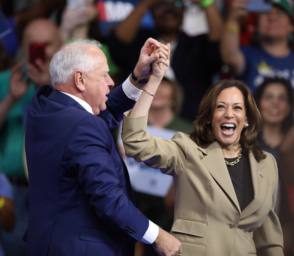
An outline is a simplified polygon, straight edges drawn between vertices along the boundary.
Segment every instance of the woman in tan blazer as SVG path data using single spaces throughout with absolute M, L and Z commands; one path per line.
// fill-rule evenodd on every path
M 165 65 L 159 61 L 153 64 L 153 72 L 134 108 L 125 119 L 122 133 L 126 154 L 153 167 L 160 168 L 165 172 L 174 176 L 176 185 L 176 198 L 174 223 L 171 231 L 182 243 L 180 255 L 189 256 L 241 256 L 246 255 L 283 256 L 283 239 L 279 221 L 274 210 L 276 199 L 278 179 L 276 162 L 273 156 L 260 150 L 255 144 L 261 121 L 259 112 L 249 91 L 243 83 L 235 80 L 224 80 L 212 87 L 201 103 L 192 134 L 177 133 L 170 141 L 151 136 L 146 131 L 148 110 L 159 83 L 166 69 Z

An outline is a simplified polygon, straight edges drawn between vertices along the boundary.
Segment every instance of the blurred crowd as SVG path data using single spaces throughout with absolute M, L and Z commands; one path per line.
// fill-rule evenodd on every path
M 88 38 L 98 40 L 108 59 L 111 75 L 117 83 L 121 82 L 131 73 L 144 41 L 149 37 L 153 37 L 163 42 L 171 43 L 172 54 L 171 65 L 154 99 L 149 116 L 149 125 L 161 130 L 163 134 L 173 131 L 182 131 L 188 133 L 192 130 L 191 124 L 197 113 L 198 104 L 209 87 L 220 79 L 237 78 L 245 82 L 254 94 L 263 119 L 263 126 L 259 136 L 260 147 L 274 155 L 278 163 L 280 180 L 276 210 L 279 215 L 284 233 L 285 255 L 294 255 L 294 141 L 293 114 L 294 62 L 294 0 L 251 1 L 247 0 L 43 0 L 0 0 L 0 256 L 25 256 L 25 234 L 28 212 L 27 197 L 29 180 L 24 157 L 24 114 L 29 103 L 37 88 L 50 83 L 48 66 L 52 56 L 64 44 L 72 40 Z M 170 229 L 172 223 L 173 201 L 176 191 L 171 183 L 166 192 L 155 194 L 151 186 L 164 186 L 161 179 L 150 180 L 150 187 L 142 191 L 134 191 L 139 208 L 150 218 L 166 229 Z M 137 245 L 136 256 L 156 255 L 150 246 Z

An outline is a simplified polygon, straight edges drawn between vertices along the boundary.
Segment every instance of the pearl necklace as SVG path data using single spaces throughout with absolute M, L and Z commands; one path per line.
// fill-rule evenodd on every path
M 235 160 L 231 161 L 227 161 L 229 160 L 225 159 L 225 164 L 228 166 L 233 166 L 240 162 L 240 160 L 242 157 L 242 153 L 240 152 L 238 156 Z

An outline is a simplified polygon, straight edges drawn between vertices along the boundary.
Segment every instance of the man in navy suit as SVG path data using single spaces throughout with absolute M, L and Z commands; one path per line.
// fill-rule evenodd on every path
M 112 131 L 122 119 L 123 112 L 131 108 L 142 91 L 135 86 L 150 65 L 161 58 L 165 58 L 166 46 L 153 39 L 148 39 L 142 48 L 138 62 L 134 69 L 132 77 L 127 79 L 122 85 L 114 88 L 110 91 L 114 84 L 108 73 L 108 67 L 105 55 L 93 41 L 81 41 L 68 44 L 53 56 L 50 65 L 50 71 L 52 86 L 47 86 L 40 88 L 27 112 L 26 121 L 26 152 L 29 174 L 29 225 L 26 238 L 30 256 L 83 256 L 132 256 L 135 240 L 153 244 L 161 255 L 175 255 L 180 247 L 180 242 L 148 219 L 133 205 L 130 194 L 130 184 L 126 168 L 118 152 L 112 135 Z M 152 53 L 155 46 L 157 54 Z

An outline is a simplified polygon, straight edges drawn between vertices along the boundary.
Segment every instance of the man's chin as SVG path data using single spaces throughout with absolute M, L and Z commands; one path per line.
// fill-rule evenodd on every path
M 107 108 L 106 104 L 102 104 L 104 105 L 100 106 L 100 112 L 105 111 Z

